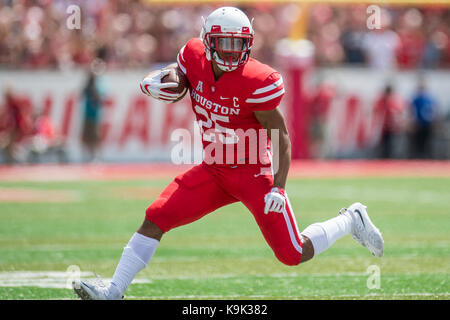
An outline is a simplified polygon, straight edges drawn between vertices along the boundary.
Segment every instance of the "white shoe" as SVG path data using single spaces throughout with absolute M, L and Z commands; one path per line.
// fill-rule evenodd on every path
M 118 300 L 123 299 L 123 295 L 122 297 L 115 295 L 111 294 L 108 289 L 103 283 L 98 284 L 91 284 L 77 279 L 72 282 L 72 286 L 76 294 L 83 300 Z
M 350 213 L 353 220 L 352 233 L 352 237 L 361 244 L 366 247 L 374 256 L 379 257 L 383 256 L 384 250 L 384 243 L 381 232 L 379 230 L 372 222 L 369 217 L 366 210 L 367 207 L 358 202 L 356 202 L 346 209 L 345 210 Z M 341 210 L 340 214 L 343 214 Z

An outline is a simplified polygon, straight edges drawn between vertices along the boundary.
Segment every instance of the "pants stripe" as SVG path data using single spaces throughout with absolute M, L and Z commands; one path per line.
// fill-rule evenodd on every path
M 285 208 L 283 210 L 283 214 L 289 233 L 291 241 L 295 249 L 301 254 L 302 254 L 302 248 L 300 239 L 300 234 L 298 230 L 297 223 L 294 215 L 293 214 L 289 200 L 286 193 L 286 198 L 287 200 Z
M 282 211 L 289 233 L 290 238 L 293 245 L 297 252 L 302 253 L 301 238 L 300 234 L 295 217 L 293 213 L 292 207 L 289 200 L 286 192 L 285 191 L 286 199 L 286 204 Z M 273 179 L 275 178 L 273 168 L 273 160 L 271 151 L 267 150 L 267 151 L 271 165 L 271 170 Z

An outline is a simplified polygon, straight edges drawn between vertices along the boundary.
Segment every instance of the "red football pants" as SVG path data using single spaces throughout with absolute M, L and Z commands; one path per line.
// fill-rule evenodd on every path
M 261 174 L 261 167 L 257 165 L 243 165 L 235 167 L 209 165 L 202 163 L 177 176 L 163 191 L 159 197 L 146 209 L 146 219 L 154 223 L 165 233 L 173 228 L 193 222 L 225 205 L 240 201 L 248 208 L 253 215 L 265 239 L 273 251 L 278 260 L 287 265 L 296 265 L 300 263 L 302 252 L 302 244 L 296 221 L 289 200 L 285 207 L 285 210 L 281 213 L 274 212 L 264 213 L 265 202 L 264 198 L 273 186 L 273 177 L 271 173 Z

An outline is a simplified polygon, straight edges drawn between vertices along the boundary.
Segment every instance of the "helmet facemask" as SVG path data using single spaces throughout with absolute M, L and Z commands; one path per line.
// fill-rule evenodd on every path
M 252 43 L 252 36 L 250 35 L 227 33 L 223 33 L 217 34 L 209 33 L 205 35 L 205 46 L 210 53 L 211 57 L 220 69 L 224 71 L 232 71 L 245 64 L 248 60 Z
M 246 63 L 248 61 L 253 42 L 253 20 L 250 22 L 246 15 L 241 11 L 236 8 L 230 7 L 224 7 L 215 10 L 206 20 L 202 17 L 203 21 L 203 25 L 200 36 L 205 46 L 205 51 L 207 59 L 214 62 L 220 70 L 228 72 L 235 70 Z

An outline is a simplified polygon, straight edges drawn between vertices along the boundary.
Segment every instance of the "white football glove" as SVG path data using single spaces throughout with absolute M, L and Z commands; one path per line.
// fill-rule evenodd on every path
M 276 187 L 272 188 L 270 192 L 266 194 L 264 199 L 265 201 L 265 206 L 264 213 L 268 215 L 268 212 L 282 212 L 286 204 L 287 196 L 282 188 L 281 188 Z
M 152 77 L 147 77 L 143 79 L 140 85 L 142 92 L 147 95 L 151 96 L 156 99 L 160 100 L 166 103 L 171 103 L 177 100 L 185 92 L 179 93 L 175 93 L 163 89 L 170 88 L 175 88 L 179 85 L 174 82 L 161 83 L 161 79 L 165 76 L 171 72 L 167 69 L 163 70 Z

